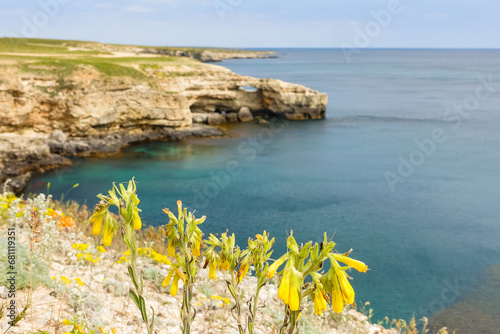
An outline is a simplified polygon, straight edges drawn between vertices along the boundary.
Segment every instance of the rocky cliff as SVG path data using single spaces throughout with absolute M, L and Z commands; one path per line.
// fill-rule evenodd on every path
M 249 121 L 256 115 L 269 115 L 295 120 L 324 118 L 328 96 L 303 86 L 272 79 L 258 79 L 234 74 L 224 67 L 202 63 L 193 59 L 152 55 L 137 58 L 109 56 L 82 58 L 62 55 L 58 58 L 17 56 L 7 60 L 0 57 L 0 183 L 10 178 L 12 188 L 19 191 L 33 172 L 41 171 L 72 163 L 67 157 L 117 153 L 126 144 L 150 140 L 177 140 L 190 136 L 214 136 L 223 134 L 221 130 L 212 126 L 226 122 Z

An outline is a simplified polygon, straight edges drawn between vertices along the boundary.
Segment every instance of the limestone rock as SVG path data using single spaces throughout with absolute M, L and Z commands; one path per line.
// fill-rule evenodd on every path
M 60 130 L 55 130 L 50 134 L 49 139 L 56 142 L 61 143 L 65 141 L 66 141 L 67 136 Z
M 234 123 L 239 121 L 239 118 L 237 113 L 232 112 L 225 115 L 226 122 L 230 123 Z
M 208 113 L 192 113 L 192 119 L 193 123 L 203 123 L 208 124 L 208 118 L 210 114 Z
M 219 125 L 225 123 L 226 120 L 224 116 L 218 113 L 213 113 L 208 116 L 208 124 L 211 125 Z
M 251 121 L 254 116 L 251 111 L 267 118 L 277 117 L 291 119 L 319 119 L 325 116 L 327 96 L 303 86 L 272 79 L 259 79 L 235 74 L 226 68 L 194 61 L 180 66 L 163 65 L 159 68 L 143 69 L 144 79 L 134 79 L 130 77 L 107 77 L 91 66 L 80 64 L 72 74 L 61 79 L 57 73 L 47 74 L 26 73 L 13 66 L 0 67 L 0 158 L 0 184 L 10 178 L 16 189 L 20 188 L 32 172 L 38 172 L 72 163 L 67 157 L 101 154 L 114 154 L 127 144 L 155 140 L 177 140 L 190 136 L 211 136 L 223 134 L 220 129 L 197 126 L 203 124 L 215 125 L 238 121 Z M 205 51 L 206 61 L 211 56 L 210 51 Z M 60 79 L 68 83 L 61 88 Z
M 241 122 L 245 122 L 252 121 L 254 117 L 253 116 L 249 108 L 247 107 L 243 107 L 239 110 L 238 115 L 238 117 Z

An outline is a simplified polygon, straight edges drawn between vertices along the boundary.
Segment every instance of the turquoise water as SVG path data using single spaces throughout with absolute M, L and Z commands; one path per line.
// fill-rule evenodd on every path
M 57 197 L 77 182 L 81 185 L 66 196 L 94 206 L 97 193 L 107 191 L 113 181 L 126 181 L 135 176 L 138 182 L 144 221 L 153 225 L 167 223 L 162 207 L 174 208 L 177 198 L 208 217 L 204 227 L 205 233 L 235 232 L 240 244 L 265 228 L 277 238 L 279 250 L 283 252 L 286 235 L 292 229 L 299 240 L 320 240 L 324 231 L 334 236 L 339 253 L 354 248 L 352 256 L 366 262 L 371 270 L 365 274 L 352 273 L 358 302 L 370 301 L 378 320 L 385 315 L 404 318 L 428 316 L 463 301 L 484 278 L 484 272 L 500 262 L 500 130 L 500 51 L 432 50 L 364 50 L 348 64 L 339 50 L 277 50 L 283 53 L 279 59 L 233 60 L 222 63 L 236 73 L 261 77 L 271 77 L 303 84 L 329 94 L 327 119 L 319 121 L 277 123 L 272 125 L 239 124 L 227 128 L 230 138 L 188 140 L 180 143 L 152 143 L 126 148 L 121 156 L 113 158 L 77 160 L 75 166 L 34 177 L 27 188 L 28 192 L 41 191 L 51 181 L 51 192 Z M 482 293 L 483 301 L 500 309 L 498 294 Z M 466 103 L 470 112 L 453 112 L 453 105 Z M 410 170 L 398 171 L 402 159 L 411 165 Z M 387 174 L 401 181 L 389 186 Z M 427 155 L 415 142 L 426 143 Z M 477 90 L 481 98 L 474 99 Z

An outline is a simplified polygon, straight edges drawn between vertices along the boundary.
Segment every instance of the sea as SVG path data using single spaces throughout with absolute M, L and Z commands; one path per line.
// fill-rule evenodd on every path
M 76 159 L 73 166 L 33 176 L 25 193 L 44 192 L 49 181 L 52 196 L 76 200 L 91 207 L 98 202 L 96 194 L 108 192 L 114 182 L 125 182 L 135 176 L 144 224 L 156 226 L 168 223 L 162 208 L 175 209 L 177 200 L 208 219 L 202 226 L 204 233 L 235 233 L 238 244 L 245 247 L 248 239 L 265 230 L 276 238 L 276 257 L 285 251 L 286 237 L 292 233 L 300 243 L 322 241 L 324 232 L 336 242 L 336 250 L 341 253 L 353 250 L 351 256 L 368 264 L 370 270 L 364 274 L 350 271 L 358 308 L 373 309 L 373 322 L 385 317 L 406 319 L 427 317 L 441 325 L 492 320 L 484 333 L 498 333 L 500 324 L 500 50 L 378 49 L 360 49 L 348 54 L 340 49 L 276 49 L 280 57 L 273 59 L 226 60 L 219 64 L 239 74 L 298 83 L 328 94 L 327 119 L 310 121 L 271 120 L 270 124 L 244 123 L 224 126 L 228 137 L 142 144 L 126 147 L 118 157 Z M 481 305 L 480 312 L 471 311 L 470 305 Z

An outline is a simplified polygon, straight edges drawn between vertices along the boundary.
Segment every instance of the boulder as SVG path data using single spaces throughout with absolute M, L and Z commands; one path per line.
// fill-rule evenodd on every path
M 249 108 L 247 107 L 243 107 L 239 110 L 238 115 L 238 117 L 241 122 L 245 122 L 252 121 L 254 118 Z
M 225 115 L 226 122 L 231 123 L 239 122 L 238 121 L 238 114 L 233 112 Z
M 206 124 L 208 123 L 208 119 L 209 115 L 208 113 L 192 113 L 192 119 L 193 123 L 202 123 Z
M 213 113 L 209 115 L 208 120 L 208 124 L 211 125 L 219 125 L 223 123 L 225 123 L 226 120 L 224 116 L 218 113 Z

